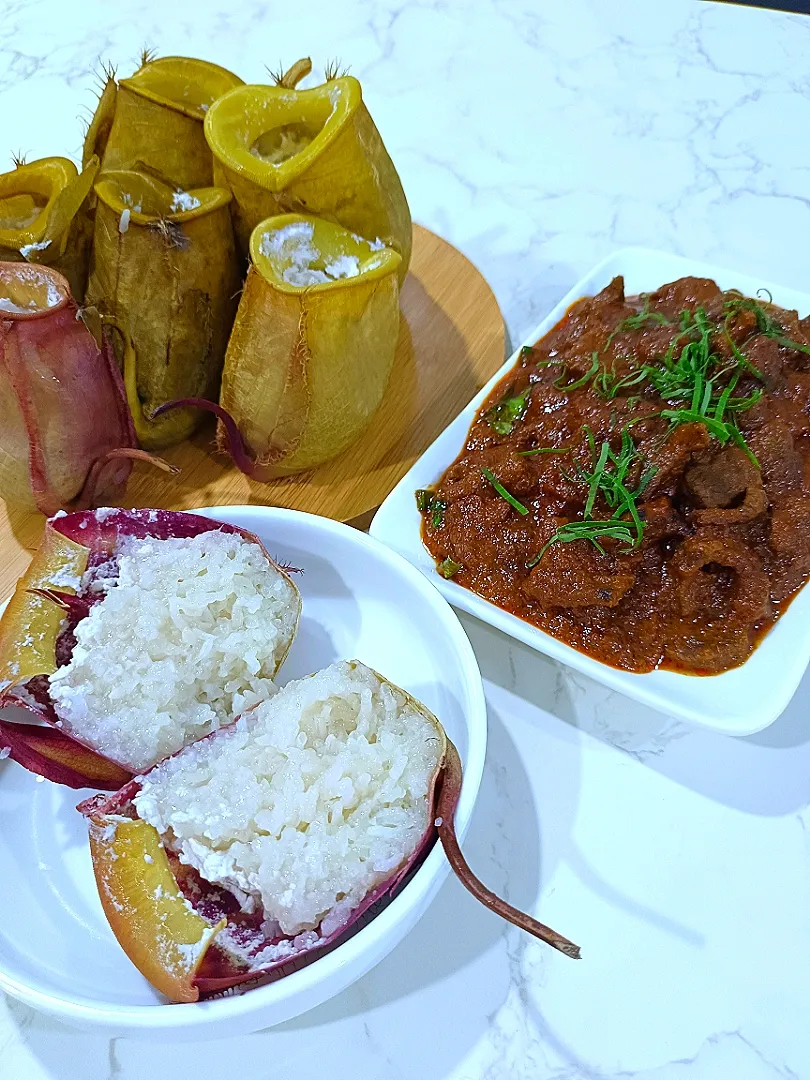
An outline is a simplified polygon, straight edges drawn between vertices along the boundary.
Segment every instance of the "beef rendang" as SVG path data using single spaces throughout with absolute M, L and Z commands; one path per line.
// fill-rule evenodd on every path
M 481 407 L 461 455 L 432 489 L 417 492 L 425 543 L 443 574 L 596 659 L 635 673 L 664 667 L 694 674 L 717 673 L 743 663 L 810 574 L 810 319 L 736 292 L 722 292 L 712 280 L 683 278 L 643 297 L 626 298 L 620 276 L 599 294 L 576 302 L 546 338 L 521 352 L 518 362 Z

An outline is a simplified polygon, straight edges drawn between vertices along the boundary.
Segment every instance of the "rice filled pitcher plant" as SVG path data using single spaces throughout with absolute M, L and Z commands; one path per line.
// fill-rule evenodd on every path
M 229 212 L 230 192 L 213 186 L 180 191 L 157 177 L 134 171 L 105 172 L 95 186 L 97 199 L 92 271 L 87 291 L 88 303 L 94 304 L 119 335 L 126 391 L 140 445 L 147 449 L 167 447 L 187 438 L 200 423 L 200 412 L 185 410 L 154 420 L 150 416 L 162 403 L 187 396 L 217 398 L 223 361 L 238 297 L 240 273 Z
M 308 61 L 301 61 L 274 86 L 245 84 L 223 95 L 210 107 L 205 120 L 205 135 L 216 159 L 217 182 L 227 184 L 234 194 L 234 218 L 239 244 L 246 250 L 252 230 L 266 217 L 290 212 L 318 215 L 372 241 L 378 241 L 400 253 L 400 284 L 408 269 L 412 244 L 411 216 L 400 179 L 362 98 L 361 84 L 351 76 L 328 78 L 323 85 L 307 90 L 295 90 L 295 83 L 311 69 Z
M 251 263 L 227 351 L 219 407 L 200 401 L 177 401 L 170 408 L 195 404 L 220 417 L 218 444 L 249 477 L 262 482 L 316 466 L 336 456 L 357 439 L 370 422 L 383 397 L 394 360 L 399 327 L 398 253 L 378 243 L 371 243 L 333 223 L 309 216 L 288 214 L 266 220 L 253 231 L 250 245 Z
M 82 509 L 121 499 L 134 460 L 147 459 L 165 469 L 169 467 L 135 448 L 135 436 L 119 370 L 107 341 L 98 341 L 82 319 L 64 277 L 49 267 L 0 262 L 0 495 L 9 505 L 50 515 L 60 510 Z
M 98 157 L 90 155 L 81 174 L 70 159 L 59 157 L 43 158 L 26 164 L 20 162 L 14 170 L 0 174 L 0 259 L 7 261 L 22 261 L 52 266 L 67 278 L 74 298 L 79 302 L 83 300 L 87 278 L 89 251 L 92 238 L 92 219 L 89 204 L 93 184 L 99 165 Z
M 213 182 L 212 157 L 203 133 L 203 123 L 207 110 L 220 95 L 243 82 L 224 68 L 198 59 L 182 57 L 151 58 L 145 52 L 142 65 L 131 77 L 117 81 L 111 67 L 105 70 L 106 81 L 85 139 L 84 160 L 96 153 L 101 159 L 103 171 L 139 168 L 143 165 L 156 169 L 173 180 L 181 188 L 210 186 Z

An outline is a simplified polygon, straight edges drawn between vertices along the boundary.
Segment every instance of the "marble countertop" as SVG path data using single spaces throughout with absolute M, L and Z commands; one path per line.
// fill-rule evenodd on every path
M 343 995 L 295 1021 L 251 1036 L 198 1046 L 156 1046 L 74 1032 L 0 995 L 0 1076 L 13 1080 L 177 1080 L 247 1076 L 257 1080 L 651 1080 L 810 1080 L 810 677 L 780 720 L 762 734 L 736 741 L 686 726 L 640 707 L 464 617 L 486 681 L 491 738 L 485 780 L 465 849 L 472 865 L 491 886 L 582 943 L 584 960 L 575 964 L 499 923 L 451 880 L 413 933 L 378 967 Z M 621 245 L 640 244 L 713 261 L 800 288 L 810 280 L 810 19 L 712 3 L 638 0 L 422 0 L 315 0 L 289 6 L 257 0 L 115 0 L 0 0 L 0 102 L 2 153 L 77 153 L 81 138 L 77 116 L 93 105 L 93 71 L 106 59 L 129 71 L 143 45 L 212 59 L 258 82 L 271 67 L 309 53 L 319 65 L 336 56 L 362 80 L 369 105 L 401 174 L 416 218 L 460 247 L 490 280 L 516 341 L 598 260 Z

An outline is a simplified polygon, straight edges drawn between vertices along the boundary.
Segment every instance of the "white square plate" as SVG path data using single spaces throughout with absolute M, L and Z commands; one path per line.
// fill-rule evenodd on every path
M 387 498 L 373 520 L 370 531 L 373 536 L 401 554 L 426 575 L 455 607 L 466 611 L 515 638 L 622 693 L 663 712 L 732 735 L 747 735 L 769 726 L 787 706 L 810 660 L 810 589 L 803 589 L 743 666 L 715 676 L 693 676 L 662 670 L 640 675 L 617 670 L 579 652 L 537 628 L 438 574 L 420 538 L 420 515 L 415 505 L 414 490 L 431 486 L 462 451 L 469 428 L 481 404 L 516 360 L 518 350 L 425 452 Z M 570 305 L 580 297 L 597 293 L 617 274 L 624 275 L 627 293 L 651 292 L 668 282 L 687 275 L 713 278 L 723 290 L 736 289 L 752 297 L 760 289 L 769 289 L 776 305 L 810 314 L 810 295 L 753 277 L 663 253 L 633 248 L 617 252 L 602 262 L 570 291 L 524 342 L 533 345 L 561 319 Z

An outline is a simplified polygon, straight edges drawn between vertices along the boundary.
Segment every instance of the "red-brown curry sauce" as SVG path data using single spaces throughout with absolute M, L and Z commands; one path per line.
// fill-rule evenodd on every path
M 423 541 L 447 577 L 602 662 L 636 673 L 665 667 L 695 674 L 717 673 L 743 663 L 810 575 L 810 319 L 735 293 L 722 293 L 713 281 L 685 277 L 644 298 L 625 299 L 623 280 L 617 277 L 599 296 L 578 300 L 548 335 L 522 354 L 479 411 L 462 454 L 431 490 L 416 494 L 423 512 Z

